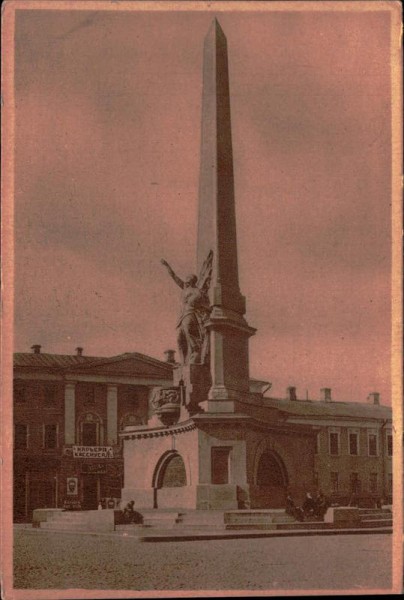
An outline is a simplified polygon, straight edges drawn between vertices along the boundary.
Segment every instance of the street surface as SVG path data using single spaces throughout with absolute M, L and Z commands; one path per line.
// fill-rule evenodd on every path
M 391 587 L 391 534 L 319 536 L 278 538 L 146 543 L 140 543 L 133 538 L 114 535 L 99 536 L 33 531 L 15 529 L 15 588 L 69 588 L 143 590 L 275 590 L 378 589 Z

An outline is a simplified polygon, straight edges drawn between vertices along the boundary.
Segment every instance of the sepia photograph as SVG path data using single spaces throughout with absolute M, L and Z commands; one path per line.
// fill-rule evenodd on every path
M 103 598 L 397 594 L 402 592 L 402 191 L 401 5 L 394 1 L 169 2 L 11 0 L 3 4 L 2 235 L 1 441 L 2 573 L 4 600 Z

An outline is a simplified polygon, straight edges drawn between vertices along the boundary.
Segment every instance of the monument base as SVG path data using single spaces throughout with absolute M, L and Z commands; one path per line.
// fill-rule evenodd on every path
M 198 364 L 191 364 L 189 365 L 183 365 L 175 368 L 173 373 L 174 385 L 183 389 L 184 398 L 183 402 L 190 416 L 202 411 L 200 404 L 207 399 L 211 383 L 210 369 L 208 365 Z
M 165 509 L 230 510 L 249 507 L 249 491 L 247 485 L 242 488 L 235 484 L 201 484 L 193 486 L 188 486 L 165 488 L 123 488 L 121 506 L 124 507 L 129 501 L 134 500 L 136 509 Z

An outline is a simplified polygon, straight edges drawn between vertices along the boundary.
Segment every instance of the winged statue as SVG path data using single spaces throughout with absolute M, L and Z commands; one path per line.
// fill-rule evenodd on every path
M 213 251 L 210 251 L 202 266 L 198 277 L 194 274 L 186 276 L 184 280 L 177 276 L 167 261 L 162 258 L 161 262 L 167 269 L 169 274 L 174 281 L 182 290 L 182 310 L 176 326 L 177 330 L 177 340 L 181 364 L 206 364 L 209 354 L 209 338 L 206 325 L 211 309 L 208 293 L 212 275 Z

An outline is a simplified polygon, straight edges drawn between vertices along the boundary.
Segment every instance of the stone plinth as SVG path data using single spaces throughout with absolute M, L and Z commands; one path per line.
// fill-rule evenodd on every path
M 200 364 L 192 364 L 190 365 L 184 365 L 176 368 L 173 373 L 174 380 L 174 384 L 183 389 L 183 405 L 186 409 L 186 413 L 188 417 L 202 411 L 201 404 L 207 400 L 209 391 L 211 386 L 211 378 L 209 366 Z
M 63 512 L 63 508 L 43 508 L 39 509 L 33 509 L 33 527 L 39 527 L 41 522 L 45 522 L 51 519 L 55 516 Z
M 324 523 L 333 523 L 340 526 L 354 526 L 359 525 L 361 520 L 360 515 L 359 509 L 355 507 L 330 507 L 327 511 L 324 517 Z

